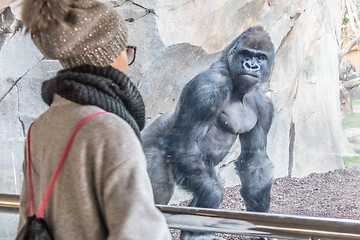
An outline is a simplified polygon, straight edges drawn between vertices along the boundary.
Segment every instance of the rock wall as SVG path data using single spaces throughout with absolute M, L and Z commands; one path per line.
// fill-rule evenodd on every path
M 341 65 L 352 65 L 352 69 L 347 69 L 352 71 L 347 71 L 348 74 L 342 78 L 340 75 L 340 79 L 343 83 L 346 89 L 348 94 L 351 99 L 355 99 L 360 97 L 360 57 L 359 59 L 360 53 L 360 43 L 355 44 L 351 50 L 341 58 Z M 341 36 L 342 44 L 341 48 L 344 48 L 350 41 L 356 37 L 356 35 L 349 24 L 348 24 L 342 28 L 342 34 Z M 352 73 L 356 72 L 356 74 Z
M 342 57 L 341 61 L 350 61 L 355 67 L 355 69 L 359 71 L 360 69 L 360 60 L 359 58 L 360 44 L 355 44 L 351 50 L 346 54 Z M 344 48 L 347 44 L 351 42 L 351 40 L 355 38 L 356 36 L 356 34 L 352 29 L 349 23 L 346 25 L 342 27 L 341 42 L 342 40 L 341 48 Z
M 140 85 L 140 89 L 144 95 L 147 105 L 147 113 L 150 121 L 162 113 L 172 109 L 184 84 L 215 61 L 221 51 L 237 36 L 249 26 L 260 24 L 269 32 L 276 48 L 277 56 L 270 86 L 275 94 L 276 115 L 269 137 L 269 154 L 275 165 L 274 173 L 277 177 L 288 175 L 301 177 L 313 172 L 323 172 L 343 167 L 340 155 L 347 149 L 341 127 L 341 117 L 339 109 L 339 88 L 338 84 L 339 66 L 338 52 L 341 27 L 341 5 L 340 1 L 269 1 L 237 1 L 204 1 L 173 3 L 157 1 L 154 7 L 158 28 L 158 33 L 163 45 L 162 53 L 152 63 L 148 69 L 142 69 L 144 78 Z M 234 152 L 227 158 L 229 163 L 239 154 L 238 147 L 233 147 Z M 232 176 L 227 184 L 236 184 L 236 176 Z M 224 167 L 223 171 L 232 172 Z
M 324 172 L 344 167 L 340 156 L 346 152 L 346 141 L 342 132 L 339 96 L 339 64 L 338 53 L 340 46 L 339 39 L 342 21 L 341 12 L 341 1 L 307 0 L 200 0 L 193 1 L 181 0 L 176 1 L 160 0 L 121 0 L 113 1 L 103 0 L 110 3 L 125 16 L 129 29 L 129 43 L 138 47 L 137 61 L 129 69 L 128 75 L 136 83 L 144 97 L 146 105 L 148 123 L 161 114 L 173 108 L 184 84 L 197 74 L 206 69 L 219 57 L 219 53 L 236 37 L 249 26 L 260 24 L 269 32 L 276 48 L 276 59 L 270 85 L 274 92 L 274 101 L 276 109 L 275 117 L 268 139 L 269 144 L 268 149 L 269 155 L 275 166 L 274 173 L 277 178 L 288 175 L 302 177 L 314 172 Z M 0 118 L 0 192 L 19 194 L 22 180 L 21 168 L 24 140 L 29 124 L 48 108 L 40 99 L 40 89 L 42 81 L 51 77 L 61 67 L 57 61 L 44 60 L 41 54 L 32 43 L 29 36 L 13 14 L 20 11 L 14 6 L 12 10 L 8 8 L 1 14 L 0 29 Z M 232 161 L 239 153 L 238 142 L 221 168 L 227 186 L 238 184 L 239 180 L 234 172 Z M 0 214 L 0 239 L 13 239 L 18 216 L 12 217 Z

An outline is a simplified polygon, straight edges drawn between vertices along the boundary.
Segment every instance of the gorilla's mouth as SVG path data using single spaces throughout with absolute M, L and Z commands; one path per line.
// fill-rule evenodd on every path
M 259 76 L 255 74 L 244 74 L 242 75 L 242 79 L 244 79 L 244 80 L 253 82 L 256 81 L 256 82 L 259 81 Z
M 259 78 L 258 74 L 244 73 L 243 76 L 255 78 Z

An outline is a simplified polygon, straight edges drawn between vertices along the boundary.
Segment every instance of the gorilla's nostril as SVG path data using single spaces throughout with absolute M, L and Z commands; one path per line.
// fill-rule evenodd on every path
M 246 69 L 253 70 L 258 70 L 260 69 L 260 65 L 257 63 L 253 61 L 246 61 L 243 63 L 243 67 Z

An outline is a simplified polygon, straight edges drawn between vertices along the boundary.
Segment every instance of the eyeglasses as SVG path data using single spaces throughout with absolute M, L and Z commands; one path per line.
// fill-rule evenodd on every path
M 127 56 L 128 60 L 128 66 L 130 66 L 135 61 L 136 53 L 136 48 L 137 50 L 136 46 L 127 46 L 126 51 Z

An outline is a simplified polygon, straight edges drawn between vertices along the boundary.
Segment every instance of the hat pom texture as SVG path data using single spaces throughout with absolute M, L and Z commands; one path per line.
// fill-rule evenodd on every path
M 34 32 L 48 28 L 50 25 L 57 24 L 60 22 L 69 22 L 71 18 L 71 10 L 69 1 L 65 0 L 23 0 L 22 16 L 22 20 L 25 26 L 32 32 Z
M 31 33 L 32 40 L 37 47 L 46 58 L 59 60 L 63 67 L 67 68 L 86 64 L 100 66 L 106 66 L 111 64 L 121 53 L 127 47 L 127 27 L 125 22 L 119 14 L 109 5 L 96 0 L 23 0 L 22 19 L 24 24 Z

